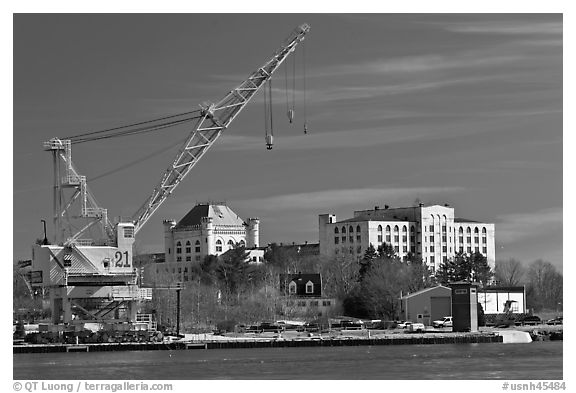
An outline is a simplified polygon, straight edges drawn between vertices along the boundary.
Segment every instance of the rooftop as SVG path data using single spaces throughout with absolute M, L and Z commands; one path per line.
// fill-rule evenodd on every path
M 174 229 L 199 225 L 202 223 L 202 218 L 207 217 L 212 218 L 213 225 L 241 226 L 245 224 L 241 218 L 227 206 L 223 204 L 216 204 L 200 203 L 190 210 L 176 225 Z

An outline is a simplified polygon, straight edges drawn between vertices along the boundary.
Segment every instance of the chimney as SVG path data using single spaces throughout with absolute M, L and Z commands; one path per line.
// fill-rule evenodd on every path
M 375 206 L 374 209 L 375 210 L 379 210 L 379 206 Z
M 420 202 L 419 205 L 419 207 L 423 207 L 424 205 L 425 204 Z
M 385 207 L 383 208 L 388 209 L 389 207 L 389 205 L 385 205 Z

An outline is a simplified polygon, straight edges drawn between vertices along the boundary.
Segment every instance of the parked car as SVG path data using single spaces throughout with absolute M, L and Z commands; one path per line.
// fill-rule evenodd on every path
M 421 333 L 425 332 L 425 325 L 422 323 L 413 323 L 409 325 L 408 330 L 409 332 L 414 333 Z
M 453 323 L 452 316 L 446 316 L 442 319 L 433 321 L 432 325 L 436 328 L 451 327 L 453 326 Z
M 401 321 L 397 323 L 397 328 L 402 329 L 407 329 L 410 324 L 412 324 L 412 322 L 408 321 Z
M 549 325 L 559 325 L 563 324 L 563 318 L 562 316 L 551 319 L 546 322 Z
M 537 325 L 543 322 L 541 320 L 538 316 L 529 315 L 527 316 L 522 317 L 515 322 L 516 325 Z

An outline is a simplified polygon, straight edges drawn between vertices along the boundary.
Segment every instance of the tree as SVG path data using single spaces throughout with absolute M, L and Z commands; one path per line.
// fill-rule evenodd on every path
M 392 245 L 387 243 L 384 243 L 378 247 L 378 253 L 380 257 L 380 258 L 393 259 L 398 259 L 398 257 Z
M 216 277 L 226 297 L 225 301 L 230 301 L 234 296 L 238 302 L 239 299 L 239 294 L 242 287 L 247 281 L 248 264 L 246 261 L 248 255 L 243 246 L 237 246 L 221 256 L 215 270 Z
M 527 273 L 526 295 L 527 299 L 527 305 L 537 311 L 544 309 L 551 309 L 556 310 L 562 305 L 563 299 L 563 277 L 550 262 L 540 260 L 536 260 L 529 265 Z
M 471 273 L 470 278 L 473 282 L 477 282 L 483 285 L 487 285 L 491 282 L 493 274 L 490 267 L 487 262 L 487 258 L 482 254 L 478 252 L 476 252 L 467 257 L 471 268 Z
M 368 271 L 371 269 L 373 261 L 378 258 L 378 254 L 371 242 L 368 248 L 367 248 L 363 257 L 360 261 L 359 279 L 362 280 Z
M 499 285 L 508 286 L 519 286 L 523 281 L 523 279 L 526 273 L 526 269 L 520 261 L 510 258 L 512 259 L 498 261 L 496 262 L 495 271 L 495 277 L 496 281 Z

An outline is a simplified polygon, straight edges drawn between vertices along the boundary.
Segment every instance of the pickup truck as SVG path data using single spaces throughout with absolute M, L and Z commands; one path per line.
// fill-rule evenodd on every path
M 447 316 L 440 320 L 436 320 L 432 322 L 433 327 L 437 328 L 448 327 L 452 327 L 453 325 L 452 316 Z

